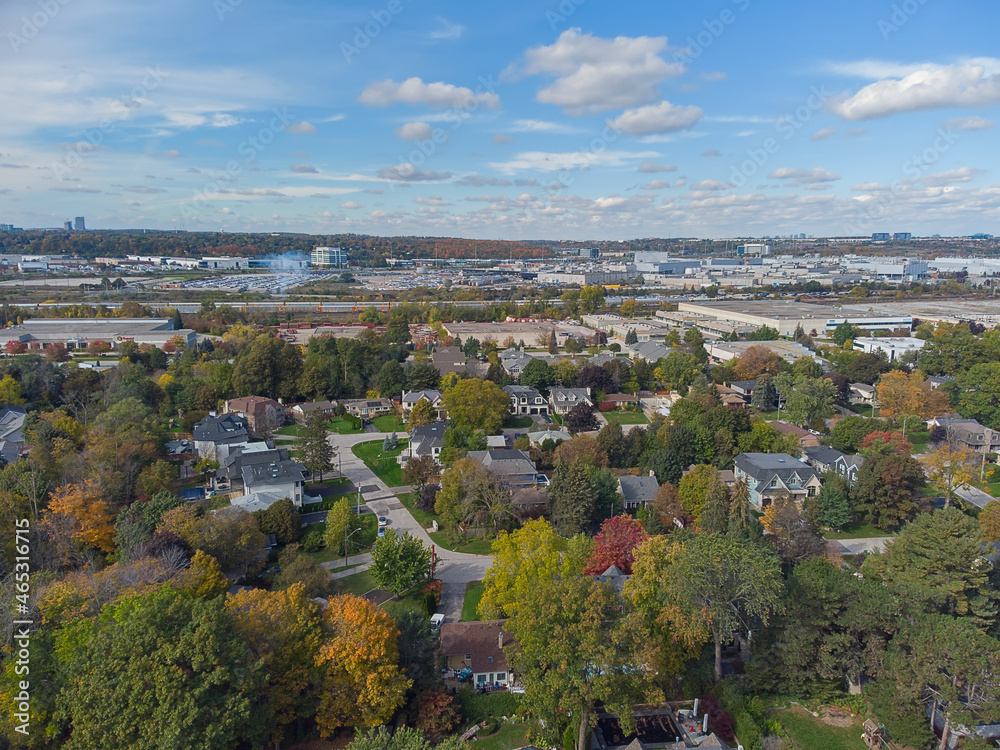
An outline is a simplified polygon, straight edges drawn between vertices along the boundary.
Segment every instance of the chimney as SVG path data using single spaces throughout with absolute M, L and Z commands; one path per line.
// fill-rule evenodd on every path
M 707 712 L 704 716 L 703 721 L 702 732 L 703 734 L 707 734 L 708 730 L 708 714 Z
M 498 634 L 498 648 L 502 649 L 503 645 L 503 641 L 504 635 L 502 631 L 501 630 Z
M 655 477 L 655 471 L 651 470 L 649 472 L 649 476 L 651 477 Z

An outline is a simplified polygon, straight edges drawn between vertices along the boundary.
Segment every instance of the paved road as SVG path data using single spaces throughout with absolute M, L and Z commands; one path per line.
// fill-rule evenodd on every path
M 343 474 L 361 489 L 363 498 L 367 506 L 379 516 L 386 516 L 389 520 L 389 528 L 402 532 L 406 531 L 420 539 L 428 546 L 434 548 L 438 558 L 435 575 L 443 582 L 443 596 L 439 610 L 445 614 L 447 622 L 456 622 L 460 619 L 466 584 L 471 581 L 481 580 L 493 561 L 491 556 L 466 554 L 438 548 L 425 531 L 395 495 L 363 462 L 352 453 L 351 447 L 359 443 L 383 439 L 391 433 L 367 433 L 344 435 L 331 433 L 330 440 L 340 455 Z M 397 437 L 403 439 L 407 437 L 407 433 L 397 433 Z

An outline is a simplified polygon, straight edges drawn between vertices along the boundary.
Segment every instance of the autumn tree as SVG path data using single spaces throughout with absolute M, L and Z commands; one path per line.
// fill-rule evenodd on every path
M 919 463 L 911 457 L 887 450 L 868 458 L 862 466 L 852 492 L 852 505 L 855 512 L 867 523 L 871 523 L 882 529 L 894 528 L 911 518 L 924 506 L 917 493 L 925 484 L 923 471 Z
M 939 416 L 951 409 L 947 393 L 933 388 L 930 383 L 918 373 L 908 374 L 900 370 L 892 370 L 882 375 L 876 387 L 877 400 L 881 417 L 898 421 L 910 417 L 926 420 Z
M 437 413 L 430 401 L 425 398 L 420 398 L 414 405 L 410 412 L 408 422 L 408 429 L 413 430 L 414 428 L 430 424 L 437 420 Z
M 983 528 L 984 541 L 993 542 L 1000 542 L 1000 501 L 992 500 L 985 505 L 979 515 L 979 520 Z
M 710 489 L 717 478 L 717 469 L 713 466 L 706 464 L 699 464 L 681 478 L 677 487 L 678 497 L 682 506 L 687 514 L 696 520 L 699 518 Z
M 566 425 L 572 433 L 588 432 L 598 429 L 598 422 L 591 405 L 581 402 L 573 407 L 566 415 L 565 419 Z
M 190 506 L 181 506 L 172 509 L 163 514 L 161 525 L 159 529 L 174 533 L 186 542 L 193 549 L 200 549 L 217 559 L 224 570 L 236 577 L 243 577 L 262 568 L 266 557 L 266 538 L 260 530 L 254 517 L 244 509 L 234 506 L 229 506 L 200 517 Z
M 100 486 L 92 480 L 79 484 L 65 485 L 54 492 L 48 506 L 48 513 L 53 516 L 63 515 L 73 520 L 73 538 L 90 547 L 111 553 L 114 549 L 115 528 L 112 508 L 106 500 L 106 494 Z
M 333 597 L 322 618 L 323 639 L 314 663 L 321 669 L 315 720 L 324 739 L 341 727 L 369 728 L 386 723 L 403 703 L 411 682 L 401 674 L 398 664 L 397 628 L 391 616 L 366 599 L 350 595 Z
M 594 538 L 593 548 L 583 571 L 585 575 L 600 575 L 613 564 L 626 575 L 631 575 L 635 548 L 644 542 L 648 536 L 638 521 L 626 515 L 620 515 L 604 521 L 599 532 Z
M 423 456 L 416 456 L 407 460 L 402 469 L 402 481 L 406 484 L 415 485 L 421 487 L 433 478 L 439 475 L 440 469 L 434 457 L 428 454 Z
M 590 435 L 577 435 L 572 439 L 561 443 L 556 449 L 554 457 L 556 463 L 567 463 L 571 464 L 582 463 L 592 467 L 606 467 L 608 463 L 608 457 L 597 438 Z
M 325 597 L 331 592 L 332 582 L 329 571 L 318 564 L 307 554 L 303 552 L 299 544 L 293 543 L 286 546 L 281 552 L 278 558 L 278 569 L 271 578 L 272 589 L 276 591 L 282 591 L 297 585 L 302 585 L 309 597 Z
M 753 380 L 764 374 L 777 375 L 780 370 L 781 360 L 780 356 L 765 345 L 755 345 L 747 348 L 738 359 L 734 371 L 738 380 Z
M 510 398 L 505 391 L 494 383 L 473 378 L 460 381 L 443 395 L 451 422 L 456 428 L 472 430 L 481 430 L 487 434 L 497 434 L 510 409 Z
M 964 448 L 953 449 L 949 444 L 945 443 L 932 453 L 921 459 L 925 474 L 930 482 L 941 488 L 945 494 L 946 509 L 957 496 L 956 491 L 967 489 L 972 486 L 977 475 L 973 462 L 973 452 Z

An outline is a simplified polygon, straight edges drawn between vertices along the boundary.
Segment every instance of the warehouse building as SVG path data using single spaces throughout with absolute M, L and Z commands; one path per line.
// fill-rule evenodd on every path
M 908 315 L 888 314 L 872 312 L 847 311 L 822 305 L 777 300 L 773 301 L 723 301 L 707 303 L 678 303 L 678 312 L 696 313 L 732 323 L 761 327 L 766 325 L 778 330 L 780 335 L 792 336 L 799 325 L 808 334 L 824 335 L 833 331 L 837 326 L 846 321 L 863 330 L 884 330 L 911 329 L 912 317 Z
M 0 347 L 11 341 L 25 342 L 29 350 L 42 350 L 56 343 L 62 343 L 70 350 L 86 348 L 93 341 L 105 341 L 115 348 L 121 343 L 127 341 L 159 347 L 178 337 L 189 347 L 196 344 L 196 332 L 190 329 L 173 329 L 171 319 L 142 318 L 138 319 L 117 318 L 81 319 L 53 318 L 49 319 L 30 319 L 20 324 L 0 330 Z

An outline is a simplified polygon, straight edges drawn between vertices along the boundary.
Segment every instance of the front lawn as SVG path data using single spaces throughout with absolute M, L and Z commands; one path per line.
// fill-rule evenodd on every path
M 335 432 L 342 435 L 362 433 L 363 429 L 355 428 L 352 423 L 340 417 L 332 417 L 329 421 L 328 428 L 331 432 Z
M 867 750 L 867 746 L 861 738 L 862 730 L 861 724 L 856 720 L 848 727 L 833 726 L 796 707 L 777 712 L 772 716 L 780 721 L 789 737 L 800 747 L 812 750 Z
M 867 538 L 888 537 L 895 536 L 895 532 L 888 531 L 877 527 L 871 524 L 847 524 L 839 531 L 831 530 L 824 533 L 825 538 L 831 540 L 843 540 Z
M 484 585 L 482 581 L 473 581 L 467 584 L 465 594 L 460 622 L 466 622 L 478 620 L 477 608 L 482 597 L 484 589 Z
M 616 423 L 620 425 L 641 425 L 650 424 L 644 413 L 640 412 L 627 412 L 613 411 L 611 412 L 602 412 L 602 414 L 609 423 Z
M 416 502 L 418 498 L 418 492 L 401 494 L 397 496 L 418 523 L 425 528 L 431 528 L 432 522 L 439 519 L 436 513 L 425 511 L 416 506 Z
M 436 545 L 452 551 L 470 554 L 485 555 L 491 555 L 493 539 L 472 536 L 460 537 L 456 540 L 443 530 L 438 532 L 430 532 L 429 536 Z
M 520 429 L 530 429 L 534 424 L 534 420 L 529 416 L 518 416 L 508 415 L 505 419 L 503 425 L 505 428 Z
M 299 437 L 304 437 L 306 428 L 302 425 L 295 424 L 291 425 L 285 426 L 276 431 L 276 435 Z
M 377 588 L 367 570 L 358 573 L 338 579 L 333 580 L 334 587 L 337 594 L 353 594 L 359 596 Z
M 371 420 L 372 424 L 381 432 L 387 433 L 398 432 L 406 432 L 406 423 L 398 415 L 392 414 L 383 414 Z
M 928 430 L 911 432 L 906 435 L 906 439 L 912 443 L 912 447 L 911 454 L 917 454 L 926 453 L 928 449 L 929 439 L 930 432 Z
M 406 447 L 407 440 L 399 440 L 399 446 L 395 450 L 383 453 L 382 449 L 383 441 L 377 440 L 357 444 L 351 448 L 354 455 L 362 459 L 367 466 L 390 488 L 402 485 L 402 469 L 398 462 L 397 458 Z

